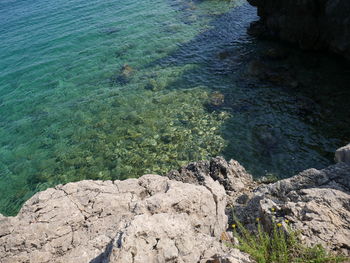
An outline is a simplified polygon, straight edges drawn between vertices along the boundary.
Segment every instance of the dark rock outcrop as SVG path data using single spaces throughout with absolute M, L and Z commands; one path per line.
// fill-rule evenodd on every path
M 252 24 L 250 30 L 254 34 L 276 38 L 295 44 L 304 49 L 313 50 L 328 50 L 350 59 L 350 1 L 346 0 L 282 0 L 278 1 L 274 0 L 248 0 L 249 3 L 258 8 L 258 14 L 261 20 Z
M 228 163 L 223 157 L 215 157 L 208 161 L 201 161 L 193 163 L 188 164 L 188 165 L 177 170 L 172 171 L 167 174 L 168 178 L 186 183 L 196 184 L 203 185 L 207 179 L 209 177 L 218 182 L 224 187 L 228 196 L 237 196 L 252 189 L 257 184 L 253 181 L 253 177 L 246 171 L 244 167 L 240 165 L 237 161 L 231 159 Z

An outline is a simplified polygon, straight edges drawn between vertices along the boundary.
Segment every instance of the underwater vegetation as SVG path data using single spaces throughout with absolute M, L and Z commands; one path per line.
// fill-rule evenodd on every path
M 204 105 L 210 101 L 211 88 L 201 84 L 171 87 L 187 71 L 198 66 L 194 63 L 172 66 L 163 66 L 154 62 L 177 49 L 181 44 L 189 41 L 208 26 L 212 19 L 243 1 L 226 2 L 216 1 L 190 4 L 180 1 L 146 0 L 141 2 L 130 0 L 115 1 L 93 0 L 87 5 L 83 0 L 72 3 L 27 3 L 23 6 L 14 3 L 7 13 L 0 11 L 6 37 L 1 48 L 2 63 L 0 69 L 0 213 L 7 215 L 16 214 L 23 203 L 35 193 L 58 184 L 87 179 L 113 180 L 139 176 L 146 173 L 163 173 L 193 160 L 205 159 L 221 152 L 225 144 L 220 132 L 221 125 L 230 115 L 224 111 L 207 112 Z M 13 21 L 12 16 L 16 12 L 24 15 Z
M 2 209 L 9 213 L 17 208 L 32 193 L 58 184 L 87 179 L 102 180 L 112 180 L 136 177 L 146 173 L 164 174 L 171 169 L 176 168 L 193 160 L 206 159 L 221 152 L 226 144 L 220 134 L 220 128 L 229 115 L 226 111 L 207 112 L 204 105 L 210 102 L 211 91 L 207 88 L 202 86 L 185 89 L 167 89 L 166 87 L 179 77 L 189 66 L 181 67 L 177 67 L 162 69 L 147 73 L 135 72 L 130 85 L 144 83 L 134 88 L 133 92 L 126 93 L 117 89 L 110 89 L 106 93 L 71 106 L 66 115 L 66 119 L 63 123 L 50 125 L 44 134 L 37 137 L 29 149 L 36 147 L 37 151 L 29 152 L 25 147 L 22 152 L 18 151 L 8 151 L 9 165 L 7 166 L 20 180 L 11 180 L 10 184 L 14 186 L 24 184 L 18 191 L 12 190 L 16 193 L 7 197 L 5 191 L 0 192 L 1 198 L 7 200 Z M 21 163 L 11 162 L 12 158 L 27 160 L 31 165 L 31 171 L 24 169 L 26 162 Z M 154 89 L 149 89 L 149 81 L 152 81 Z M 66 129 L 62 131 L 62 125 L 67 125 Z M 55 121 L 45 120 L 54 123 Z

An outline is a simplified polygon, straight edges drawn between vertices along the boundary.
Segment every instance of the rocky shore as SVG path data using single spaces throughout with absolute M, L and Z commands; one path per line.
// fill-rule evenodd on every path
M 302 1 L 286 0 L 277 1 L 273 0 L 248 0 L 249 3 L 258 8 L 258 14 L 260 17 L 260 21 L 253 23 L 250 29 L 251 32 L 262 36 L 276 38 L 295 44 L 304 49 L 311 50 L 328 50 L 350 59 L 350 2 L 347 0 L 306 0 Z
M 57 186 L 37 194 L 27 201 L 16 217 L 5 217 L 0 215 L 0 263 L 26 262 L 124 262 L 220 262 L 243 263 L 252 262 L 249 256 L 234 248 L 228 247 L 223 240 L 231 237 L 229 225 L 233 208 L 243 224 L 250 226 L 258 216 L 265 227 L 269 227 L 272 221 L 284 223 L 286 219 L 293 228 L 302 230 L 304 242 L 310 244 L 321 244 L 331 250 L 350 254 L 350 145 L 337 150 L 336 157 L 338 163 L 322 170 L 309 169 L 291 178 L 269 184 L 257 183 L 252 177 L 239 163 L 233 160 L 227 162 L 221 157 L 190 164 L 165 176 L 153 175 L 145 175 L 137 179 L 130 179 L 123 181 L 84 181 Z

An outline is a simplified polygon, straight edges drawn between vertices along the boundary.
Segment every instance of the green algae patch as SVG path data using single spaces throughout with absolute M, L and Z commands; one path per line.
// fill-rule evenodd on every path
M 207 93 L 201 89 L 166 91 L 155 96 L 150 92 L 146 92 L 141 96 L 137 94 L 127 98 L 116 98 L 113 103 L 124 111 L 99 111 L 99 121 L 92 124 L 90 129 L 84 129 L 72 135 L 72 141 L 76 146 L 76 150 L 62 154 L 58 154 L 58 166 L 61 166 L 62 173 L 56 173 L 55 178 L 62 182 L 86 179 L 122 179 L 139 176 L 145 173 L 164 173 L 183 164 L 192 160 L 205 159 L 220 152 L 224 146 L 224 142 L 219 133 L 219 128 L 225 118 L 226 114 L 210 113 L 206 112 L 202 105 L 207 99 Z
M 84 107 L 79 106 L 73 109 L 75 113 L 65 124 L 68 128 L 62 131 L 54 125 L 48 128 L 47 135 L 35 140 L 35 144 L 29 148 L 36 147 L 42 150 L 31 153 L 33 170 L 25 170 L 26 162 L 22 163 L 18 169 L 18 181 L 11 180 L 11 193 L 6 199 L 5 195 L 9 194 L 7 189 L 2 189 L 1 198 L 7 200 L 0 209 L 9 213 L 15 212 L 21 204 L 35 192 L 57 184 L 88 179 L 114 180 L 140 176 L 146 173 L 164 174 L 171 169 L 176 168 L 191 161 L 206 159 L 221 152 L 225 146 L 225 142 L 220 133 L 220 127 L 229 115 L 225 112 L 208 112 L 204 106 L 209 100 L 210 91 L 203 86 L 190 89 L 178 90 L 165 89 L 157 93 L 142 88 L 132 93 L 123 94 L 123 91 L 111 90 L 91 101 L 86 102 Z M 23 158 L 30 153 L 24 152 L 17 152 L 17 156 Z M 26 188 L 19 186 L 25 184 Z M 61 122 L 60 127 L 65 126 Z

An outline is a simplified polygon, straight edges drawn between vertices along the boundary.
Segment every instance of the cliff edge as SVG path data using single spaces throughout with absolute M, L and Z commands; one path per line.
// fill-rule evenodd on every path
M 253 181 L 252 176 L 237 162 L 233 160 L 227 162 L 221 157 L 190 164 L 165 176 L 153 175 L 145 175 L 137 179 L 130 179 L 123 181 L 84 181 L 57 186 L 37 194 L 27 201 L 16 217 L 5 217 L 0 215 L 0 263 L 29 262 L 70 262 L 74 263 L 121 262 L 125 263 L 156 262 L 248 263 L 253 262 L 248 255 L 226 245 L 223 241 L 231 236 L 227 229 L 233 207 L 237 215 L 247 226 L 254 223 L 256 218 L 260 218 L 265 227 L 275 221 L 283 223 L 287 219 L 291 227 L 302 230 L 302 236 L 305 242 L 311 244 L 322 244 L 329 249 L 350 255 L 350 157 L 349 145 L 338 150 L 336 156 L 338 163 L 322 170 L 309 169 L 293 177 L 270 184 L 264 184 Z

